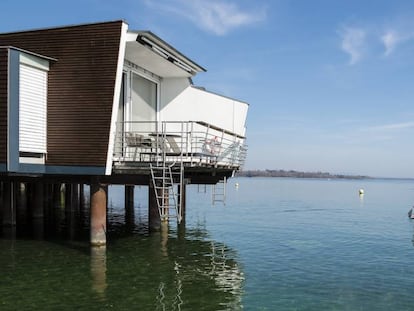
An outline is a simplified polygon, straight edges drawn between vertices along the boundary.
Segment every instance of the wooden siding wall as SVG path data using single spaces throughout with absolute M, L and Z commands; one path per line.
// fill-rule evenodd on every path
M 0 46 L 13 46 L 43 55 L 57 59 L 57 62 L 52 62 L 50 67 L 48 85 L 47 145 L 48 151 L 46 165 L 106 166 L 106 163 L 115 81 L 122 25 L 122 21 L 104 23 L 84 25 L 6 34 L 0 34 Z
M 7 161 L 7 101 L 8 69 L 8 48 L 0 48 L 0 164 L 5 164 Z

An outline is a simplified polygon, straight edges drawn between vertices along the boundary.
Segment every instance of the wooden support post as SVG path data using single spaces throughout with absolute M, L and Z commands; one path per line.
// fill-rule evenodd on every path
M 2 228 L 3 222 L 3 211 L 5 207 L 4 196 L 4 182 L 1 181 L 0 184 L 0 224 Z M 1 233 L 1 229 L 0 227 L 0 231 Z
M 53 202 L 55 210 L 58 206 L 62 205 L 61 204 L 61 184 L 59 183 L 55 184 L 53 184 Z
M 148 196 L 149 200 L 148 205 L 149 228 L 150 232 L 153 231 L 160 231 L 161 222 L 159 213 L 157 200 L 154 187 L 153 186 L 151 182 L 148 188 Z
M 106 232 L 107 210 L 107 187 L 96 181 L 91 184 L 90 191 L 90 239 L 91 245 L 95 246 L 99 246 L 106 245 Z
M 79 201 L 80 203 L 79 196 L 79 184 L 71 184 L 71 202 L 73 209 L 74 210 L 78 211 L 79 207 Z
M 33 184 L 32 201 L 33 199 L 32 210 L 32 218 L 33 232 L 33 236 L 37 239 L 43 239 L 44 237 L 44 183 L 39 181 Z
M 132 185 L 125 185 L 125 208 L 133 208 L 134 202 L 134 186 Z
M 185 239 L 186 231 L 186 192 L 187 188 L 185 183 L 184 182 L 182 188 L 179 184 L 178 189 L 178 191 L 181 202 L 181 212 L 182 218 L 180 223 L 177 227 L 178 238 L 181 239 Z
M 76 218 L 75 216 L 77 208 L 77 193 L 76 184 L 65 184 L 65 215 L 67 227 L 67 232 L 70 240 L 74 240 L 76 235 Z
M 16 209 L 17 223 L 19 223 L 19 226 L 22 225 L 24 226 L 27 225 L 28 215 L 28 211 L 27 204 L 28 200 L 27 193 L 27 188 L 25 183 L 17 183 L 16 196 Z
M 44 186 L 44 220 L 47 228 L 49 225 L 53 220 L 53 209 L 52 192 L 53 194 L 52 184 L 48 183 L 45 183 Z
M 131 231 L 134 229 L 135 225 L 134 201 L 134 186 L 132 185 L 125 185 L 125 224 L 128 230 Z
M 44 184 L 41 182 L 36 182 L 34 185 L 34 190 L 32 200 L 33 198 L 32 213 L 32 217 L 35 218 L 43 218 L 44 214 Z
M 84 207 L 84 185 L 82 182 L 79 186 L 79 204 L 81 211 Z
M 3 196 L 3 206 L 2 222 L 3 226 L 8 227 L 14 227 L 16 224 L 16 211 L 15 188 L 15 182 L 10 181 L 4 183 Z
M 71 209 L 72 205 L 71 203 L 72 199 L 72 185 L 68 183 L 65 183 L 65 210 L 67 211 Z
M 58 183 L 57 184 L 53 184 L 53 213 L 52 211 L 53 217 L 53 225 L 54 231 L 59 234 L 62 230 L 63 226 L 61 226 L 61 224 L 64 218 L 64 210 L 65 208 L 63 191 L 62 190 L 62 185 L 64 184 Z
M 179 184 L 178 189 L 178 191 L 181 202 L 181 212 L 182 218 L 181 223 L 185 224 L 186 214 L 186 185 L 184 182 L 182 188 Z

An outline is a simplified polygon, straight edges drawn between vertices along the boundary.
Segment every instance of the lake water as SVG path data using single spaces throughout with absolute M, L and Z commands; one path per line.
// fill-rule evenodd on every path
M 109 187 L 109 236 L 107 248 L 91 249 L 88 245 L 88 211 L 67 211 L 56 205 L 54 223 L 40 225 L 44 230 L 30 235 L 30 230 L 18 231 L 16 239 L 8 238 L 8 232 L 4 229 L 0 239 L 0 310 L 288 310 L 414 310 L 414 253 L 413 238 L 414 224 L 406 215 L 414 201 L 414 181 L 400 180 L 326 180 L 270 178 L 234 178 L 228 182 L 226 205 L 218 204 L 212 207 L 210 188 L 188 186 L 186 228 L 171 224 L 169 233 L 148 234 L 147 207 L 147 187 L 136 187 L 134 215 L 124 215 L 123 187 Z M 357 191 L 362 187 L 366 194 L 360 197 Z

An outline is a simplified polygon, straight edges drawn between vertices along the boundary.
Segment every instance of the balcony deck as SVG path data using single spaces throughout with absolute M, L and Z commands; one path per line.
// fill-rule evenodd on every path
M 129 173 L 133 171 L 148 171 L 151 164 L 156 165 L 160 163 L 170 165 L 179 164 L 186 168 L 205 171 L 211 169 L 239 170 L 244 163 L 247 149 L 245 143 L 245 137 L 203 122 L 192 121 L 182 122 L 124 122 L 117 124 L 117 132 L 115 138 L 115 144 L 113 161 L 114 171 L 118 173 Z

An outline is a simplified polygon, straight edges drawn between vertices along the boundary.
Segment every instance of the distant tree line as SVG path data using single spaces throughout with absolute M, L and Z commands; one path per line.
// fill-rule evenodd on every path
M 237 172 L 236 176 L 245 177 L 280 177 L 303 178 L 321 178 L 342 179 L 363 179 L 370 178 L 369 176 L 355 175 L 332 174 L 325 172 L 304 172 L 292 170 L 271 170 L 268 169 L 264 170 L 248 170 Z

